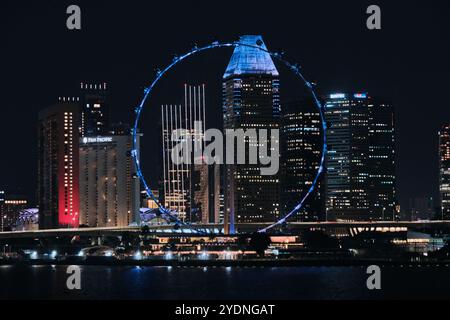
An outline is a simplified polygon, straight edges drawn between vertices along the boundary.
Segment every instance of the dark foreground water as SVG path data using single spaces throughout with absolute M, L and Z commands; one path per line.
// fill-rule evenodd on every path
M 81 279 L 82 289 L 78 291 L 69 291 L 66 287 L 67 274 L 65 266 L 0 266 L 0 299 L 265 299 L 269 300 L 284 299 L 395 299 L 418 298 L 450 298 L 450 268 L 422 267 L 382 267 L 382 291 L 368 291 L 366 285 L 367 276 L 365 267 L 288 267 L 256 268 L 194 267 L 123 267 L 81 266 Z

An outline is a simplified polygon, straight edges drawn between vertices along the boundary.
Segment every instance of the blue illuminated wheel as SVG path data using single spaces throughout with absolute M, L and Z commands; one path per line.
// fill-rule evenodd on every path
M 293 64 L 284 59 L 281 54 L 269 51 L 260 46 L 263 43 L 257 43 L 254 45 L 237 42 L 227 42 L 223 43 L 217 42 L 201 47 L 195 47 L 190 51 L 183 55 L 174 58 L 173 62 L 161 71 L 158 71 L 154 80 L 144 91 L 144 96 L 139 105 L 135 110 L 136 116 L 132 132 L 133 138 L 133 147 L 131 154 L 134 160 L 138 176 L 144 187 L 148 197 L 152 199 L 158 206 L 161 214 L 165 215 L 178 224 L 186 224 L 178 219 L 176 215 L 168 209 L 163 206 L 155 196 L 149 187 L 143 174 L 140 162 L 139 152 L 137 148 L 137 140 L 139 120 L 146 101 L 150 96 L 155 86 L 164 75 L 176 65 L 191 56 L 204 51 L 212 49 L 243 46 L 257 49 L 268 53 L 271 57 L 287 66 L 291 70 L 303 81 L 311 94 L 320 115 L 323 133 L 323 144 L 320 165 L 313 182 L 310 188 L 295 208 L 278 221 L 258 232 L 265 232 L 279 225 L 283 224 L 291 217 L 301 211 L 304 206 L 306 201 L 317 187 L 320 177 L 324 170 L 324 164 L 327 147 L 326 140 L 326 131 L 327 127 L 324 115 L 324 110 L 322 105 L 318 98 L 313 86 L 303 75 L 300 71 L 300 67 L 296 64 Z

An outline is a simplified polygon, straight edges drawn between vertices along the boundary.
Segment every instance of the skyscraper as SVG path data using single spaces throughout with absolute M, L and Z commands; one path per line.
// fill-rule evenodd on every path
M 71 102 L 62 102 L 48 108 L 39 113 L 38 138 L 38 199 L 40 212 L 39 221 L 40 229 L 64 227 L 78 227 L 79 221 L 79 105 Z
M 4 219 L 6 219 L 6 216 L 0 212 L 0 231 L 3 231 Z M 4 204 L 5 198 L 5 191 L 1 190 L 0 191 L 0 207 Z
M 241 129 L 245 130 L 252 129 L 279 129 L 280 112 L 279 89 L 279 74 L 269 54 L 259 49 L 242 45 L 235 48 L 223 77 L 223 113 L 224 129 Z M 274 221 L 280 214 L 279 175 L 261 176 L 259 165 L 242 164 L 238 165 L 226 164 L 224 175 L 225 209 L 224 221 L 225 232 L 233 232 L 233 222 L 267 222 Z M 246 35 L 240 37 L 239 43 L 255 46 L 259 46 L 263 49 L 267 49 L 260 35 Z M 256 144 L 259 142 L 246 140 L 246 158 L 248 158 L 249 143 Z
M 394 220 L 398 218 L 396 210 L 396 182 L 395 165 L 396 161 L 395 156 L 395 122 L 393 106 L 391 104 L 376 98 L 368 97 L 369 125 L 369 188 L 368 192 L 369 200 L 369 215 L 375 219 L 390 220 Z
M 441 218 L 446 220 L 450 220 L 450 125 L 443 125 L 439 133 L 439 177 L 440 199 Z
M 395 182 L 394 123 L 392 107 L 388 104 L 373 99 L 365 93 L 346 94 L 340 93 L 330 95 L 325 106 L 325 116 L 327 121 L 331 126 L 327 131 L 328 150 L 326 160 L 326 207 L 328 219 L 351 220 L 391 220 L 395 218 Z
M 209 223 L 219 223 L 220 221 L 221 192 L 221 185 L 220 164 L 216 164 L 208 166 L 208 193 L 209 191 L 208 198 L 208 212 L 204 214 L 203 213 L 202 222 Z
M 283 103 L 281 127 L 281 153 L 282 165 L 281 188 L 281 211 L 283 215 L 288 214 L 300 201 L 310 189 L 319 169 L 322 152 L 323 138 L 320 114 L 316 109 L 315 102 L 306 99 L 298 101 L 291 101 Z M 325 200 L 323 192 L 322 178 L 316 191 L 306 203 L 303 211 L 298 214 L 298 220 L 305 221 L 319 221 L 325 219 Z
M 135 177 L 135 164 L 129 152 L 132 148 L 132 135 L 128 134 L 113 134 L 106 136 L 80 137 L 80 224 L 92 227 L 126 227 L 133 223 L 139 224 L 139 214 L 140 196 L 139 179 Z M 139 135 L 137 141 L 139 149 Z
M 81 105 L 81 109 L 80 130 L 81 136 L 85 136 L 106 135 L 109 129 L 109 107 L 107 99 L 107 83 L 80 83 L 80 92 L 79 97 Z
M 205 118 L 205 85 L 199 86 L 191 86 L 185 85 L 184 103 L 179 105 L 165 105 L 161 106 L 162 118 L 163 158 L 163 182 L 164 206 L 178 214 L 179 219 L 191 222 L 218 222 L 219 216 L 219 176 L 216 169 L 212 169 L 203 163 L 201 156 L 205 144 L 204 137 L 206 123 Z M 201 153 L 192 152 L 189 163 L 184 162 L 179 165 L 172 160 L 172 149 L 179 143 L 186 141 L 184 136 L 177 139 L 172 139 L 172 132 L 182 129 L 192 137 L 191 151 L 197 150 Z
M 190 212 L 189 197 L 189 184 L 188 180 L 190 176 L 189 166 L 185 164 L 176 164 L 172 161 L 171 154 L 171 150 L 177 142 L 172 139 L 172 131 L 185 128 L 185 118 L 183 122 L 184 108 L 180 105 L 163 105 L 161 108 L 162 119 L 163 165 L 163 205 L 172 212 L 176 212 L 178 219 L 185 220 L 188 216 L 188 212 Z

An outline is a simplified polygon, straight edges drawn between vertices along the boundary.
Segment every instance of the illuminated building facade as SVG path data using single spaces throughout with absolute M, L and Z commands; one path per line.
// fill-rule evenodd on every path
M 156 202 L 149 198 L 146 191 L 144 190 L 145 191 L 141 191 L 142 199 L 142 207 L 148 209 L 157 209 L 159 208 Z M 156 199 L 158 199 L 158 201 L 161 201 L 160 194 L 160 190 L 158 189 L 153 189 L 151 190 Z
M 39 222 L 40 229 L 64 227 L 78 227 L 79 223 L 79 104 L 71 102 L 61 102 L 40 112 L 39 115 L 38 138 L 38 199 L 40 211 Z
M 294 209 L 311 187 L 319 169 L 322 152 L 323 136 L 321 132 L 322 128 L 320 115 L 316 108 L 315 103 L 311 100 L 302 100 L 283 103 L 281 127 L 281 157 L 282 161 L 281 190 L 281 211 L 284 216 Z M 324 220 L 325 216 L 325 200 L 323 192 L 323 183 L 320 183 L 316 191 L 306 204 L 302 212 L 297 215 L 297 219 L 303 221 L 317 221 Z
M 395 192 L 394 113 L 391 105 L 373 99 L 365 93 L 346 94 L 338 93 L 329 96 L 325 105 L 325 117 L 330 126 L 327 133 L 328 150 L 326 160 L 326 207 L 327 219 L 332 219 L 353 221 L 392 220 L 396 218 L 395 203 Z
M 203 214 L 202 218 L 202 222 L 211 223 L 219 223 L 220 221 L 221 194 L 221 179 L 220 164 L 215 164 L 208 166 L 208 179 L 206 183 L 209 185 L 208 190 L 209 193 L 208 198 L 208 211 Z
M 107 83 L 80 83 L 80 91 L 81 115 L 80 124 L 80 130 L 81 136 L 87 136 L 106 135 L 109 129 L 109 107 L 107 99 Z
M 206 122 L 205 111 L 205 85 L 197 86 L 185 85 L 184 103 L 179 105 L 161 105 L 162 123 L 163 153 L 163 182 L 164 206 L 178 215 L 179 220 L 193 222 L 218 222 L 219 216 L 219 200 L 220 179 L 217 169 L 212 169 L 206 164 L 202 163 L 201 155 L 205 145 L 204 136 Z M 192 152 L 190 162 L 178 164 L 172 161 L 172 150 L 176 144 L 180 143 L 185 138 L 172 139 L 172 132 L 182 129 L 189 133 L 192 138 L 192 151 L 199 150 L 199 153 Z
M 439 178 L 440 198 L 440 202 L 441 218 L 446 220 L 450 220 L 450 125 L 443 125 L 439 133 Z
M 28 202 L 26 198 L 22 196 L 18 196 L 8 195 L 2 201 L 0 200 L 1 231 L 12 231 L 16 230 L 16 226 L 18 225 L 19 219 L 21 212 L 27 208 Z
M 186 220 L 190 211 L 189 199 L 189 180 L 190 174 L 189 165 L 183 164 L 180 165 L 173 162 L 171 156 L 171 150 L 177 142 L 172 139 L 172 131 L 184 128 L 183 114 L 185 114 L 185 108 L 180 105 L 163 105 L 161 108 L 162 117 L 163 167 L 163 191 L 164 207 L 175 213 L 180 220 Z
M 241 46 L 237 46 L 234 51 L 223 77 L 223 119 L 224 129 L 241 129 L 245 130 L 252 129 L 265 129 L 270 130 L 279 129 L 280 113 L 279 88 L 279 74 L 269 54 L 256 48 Z M 275 221 L 280 213 L 280 183 L 278 174 L 271 176 L 261 176 L 260 171 L 260 165 L 251 165 L 247 164 L 237 165 L 226 164 L 225 168 L 224 177 L 225 208 L 224 223 L 225 232 L 234 233 L 234 222 L 268 222 Z M 252 35 L 240 36 L 239 42 L 260 47 L 267 50 L 261 36 Z M 246 158 L 248 158 L 249 143 L 255 144 L 259 147 L 259 142 L 246 140 Z
M 0 191 L 0 208 L 1 208 L 5 200 L 5 191 L 1 190 Z M 3 222 L 4 218 L 5 218 L 3 214 L 2 215 L 0 211 L 0 231 L 3 231 Z
M 132 135 L 92 136 L 80 137 L 80 225 L 92 227 L 126 227 L 134 223 L 139 224 L 140 190 L 139 179 L 135 177 L 135 166 L 129 151 L 132 147 Z M 139 148 L 139 135 L 137 144 Z

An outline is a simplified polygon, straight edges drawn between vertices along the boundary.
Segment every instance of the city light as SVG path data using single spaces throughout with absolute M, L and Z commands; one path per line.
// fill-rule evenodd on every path
M 105 256 L 108 257 L 112 257 L 113 255 L 113 251 L 111 250 L 109 250 L 105 252 Z
M 331 94 L 330 97 L 330 99 L 342 99 L 346 97 L 346 95 L 342 93 L 334 93 L 336 94 Z
M 202 251 L 199 255 L 199 259 L 202 260 L 208 260 L 209 256 L 207 252 L 206 251 Z
M 136 260 L 140 260 L 142 259 L 142 255 L 141 251 L 137 251 L 134 256 L 134 257 Z
M 50 255 L 51 258 L 54 259 L 57 257 L 57 251 L 55 250 L 53 250 Z
M 33 259 L 37 259 L 38 258 L 38 254 L 37 251 L 33 251 L 30 255 L 30 258 Z
M 170 251 L 168 251 L 164 256 L 166 260 L 170 260 L 173 259 L 173 253 Z

